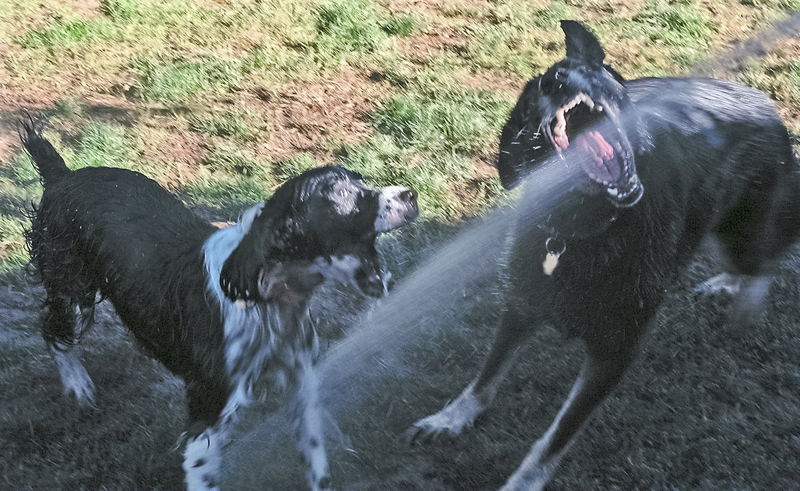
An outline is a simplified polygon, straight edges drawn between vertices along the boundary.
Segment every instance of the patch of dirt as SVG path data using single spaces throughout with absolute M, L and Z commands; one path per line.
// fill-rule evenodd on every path
M 598 17 L 603 17 L 612 16 L 620 18 L 630 18 L 643 9 L 647 2 L 646 0 L 606 0 L 602 2 L 589 2 L 589 4 L 581 7 L 580 11 L 583 17 L 589 18 L 588 12 L 596 13 Z
M 259 110 L 271 127 L 268 138 L 258 142 L 257 153 L 272 160 L 279 160 L 297 152 L 309 152 L 317 158 L 330 159 L 330 152 L 326 147 L 330 142 L 357 143 L 374 132 L 367 120 L 367 114 L 375 107 L 375 103 L 386 91 L 383 83 L 372 80 L 363 71 L 347 70 L 329 79 L 319 82 L 304 82 L 286 87 L 275 93 L 265 90 L 257 91 L 245 101 Z
M 426 61 L 446 51 L 455 51 L 464 49 L 467 42 L 464 36 L 454 29 L 442 28 L 405 37 L 399 38 L 396 40 L 399 52 L 413 60 L 420 61 Z
M 506 75 L 500 75 L 488 70 L 481 70 L 477 71 L 461 71 L 455 77 L 467 87 L 475 89 L 501 92 L 514 97 L 518 96 L 522 90 L 527 80 L 523 78 Z
M 93 19 L 102 16 L 100 0 L 61 0 L 59 3 L 62 8 L 67 8 L 77 16 L 83 19 Z M 45 5 L 43 1 L 41 5 Z
M 146 161 L 160 161 L 190 163 L 196 163 L 202 161 L 207 154 L 206 141 L 202 135 L 185 130 L 180 130 L 166 133 L 161 141 L 157 142 L 157 145 L 145 145 L 144 152 Z
M 473 176 L 477 179 L 497 178 L 497 172 L 496 166 L 497 158 L 497 154 L 493 153 L 483 153 L 473 156 L 472 161 L 474 165 L 474 169 Z

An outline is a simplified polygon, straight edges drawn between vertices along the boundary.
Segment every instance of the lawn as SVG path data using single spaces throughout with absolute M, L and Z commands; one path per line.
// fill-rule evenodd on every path
M 800 8 L 799 0 L 540 0 L 194 0 L 65 0 L 60 2 L 0 1 L 0 394 L 0 489 L 172 489 L 181 487 L 180 452 L 171 450 L 185 422 L 183 387 L 161 367 L 138 351 L 107 305 L 87 341 L 86 365 L 98 388 L 97 407 L 81 411 L 63 398 L 57 372 L 37 333 L 42 292 L 26 271 L 23 212 L 42 192 L 28 158 L 19 149 L 14 123 L 22 110 L 45 113 L 50 121 L 47 133 L 71 167 L 108 165 L 139 170 L 176 193 L 199 214 L 211 220 L 232 220 L 244 207 L 264 199 L 287 178 L 314 166 L 336 163 L 363 173 L 373 184 L 404 184 L 419 190 L 422 218 L 412 227 L 384 239 L 380 246 L 398 278 L 407 277 L 446 240 L 505 199 L 493 168 L 499 131 L 524 82 L 564 55 L 559 19 L 582 19 L 599 35 L 611 64 L 627 78 L 684 74 Z M 783 262 L 764 315 L 746 338 L 731 336 L 723 321 L 728 299 L 694 297 L 690 286 L 719 271 L 712 250 L 700 254 L 664 307 L 640 360 L 564 460 L 552 488 L 794 488 L 800 480 L 800 280 L 800 249 Z M 504 385 L 494 408 L 461 438 L 411 447 L 402 438 L 403 429 L 457 395 L 487 353 L 503 292 L 500 266 L 474 282 L 454 287 L 429 336 L 421 335 L 404 355 L 402 371 L 353 383 L 361 394 L 337 412 L 342 434 L 333 438 L 332 465 L 336 487 L 351 489 L 497 489 L 552 419 L 579 368 L 580 346 L 564 343 L 555 331 L 541 330 Z M 258 405 L 247 412 L 243 432 L 232 445 L 228 489 L 295 489 L 302 481 L 302 468 L 279 418 Z M 712 74 L 758 87 L 772 97 L 797 141 L 800 136 L 800 39 L 782 39 L 746 62 L 718 69 Z M 330 289 L 316 307 L 326 342 L 342 338 L 365 306 L 349 292 Z

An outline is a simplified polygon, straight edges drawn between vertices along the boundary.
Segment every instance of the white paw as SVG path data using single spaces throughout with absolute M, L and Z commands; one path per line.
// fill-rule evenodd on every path
M 727 273 L 721 273 L 701 283 L 694 288 L 694 292 L 703 295 L 715 295 L 723 293 L 734 296 L 741 290 L 743 280 L 741 276 L 738 276 Z
M 73 395 L 79 405 L 84 406 L 90 405 L 94 399 L 94 385 L 88 373 L 82 364 L 77 351 L 74 347 L 69 347 L 64 349 L 54 349 L 53 352 L 56 363 L 64 390 L 64 394 L 68 396 Z
M 94 400 L 94 385 L 91 379 L 90 379 L 86 373 L 86 378 L 82 380 L 71 380 L 69 385 L 65 382 L 64 392 L 66 396 L 73 395 L 80 406 L 85 407 L 93 404 Z
M 211 430 L 207 430 L 198 436 L 187 441 L 183 454 L 184 460 L 182 466 L 185 473 L 185 480 L 188 491 L 218 491 L 221 462 L 219 437 L 217 433 Z
M 470 385 L 459 397 L 437 413 L 417 421 L 407 432 L 412 443 L 419 441 L 428 441 L 444 434 L 453 435 L 458 435 L 467 427 L 472 426 L 475 420 L 484 409 L 484 405 L 479 401 L 472 391 L 472 387 Z

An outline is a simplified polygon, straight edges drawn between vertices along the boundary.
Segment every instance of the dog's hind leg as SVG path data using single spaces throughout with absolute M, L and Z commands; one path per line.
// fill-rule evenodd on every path
M 545 434 L 536 441 L 522 463 L 503 486 L 502 491 L 525 491 L 540 490 L 544 488 L 563 455 L 589 418 L 594 409 L 602 402 L 617 384 L 632 360 L 636 347 L 635 341 L 632 346 L 606 351 L 598 349 L 588 351 L 585 363 L 565 402 Z
M 527 343 L 536 326 L 516 308 L 509 304 L 509 309 L 503 314 L 494 343 L 480 373 L 463 391 L 459 396 L 437 413 L 417 421 L 409 430 L 412 441 L 435 437 L 443 433 L 457 435 L 466 427 L 471 426 L 479 415 L 491 404 L 504 377 L 516 358 L 519 352 Z
M 706 293 L 716 293 L 724 291 L 734 296 L 733 306 L 728 318 L 728 323 L 735 329 L 745 329 L 753 325 L 763 309 L 763 305 L 768 293 L 776 263 L 793 238 L 796 233 L 785 230 L 777 224 L 775 214 L 779 212 L 780 208 L 769 194 L 754 191 L 743 200 L 717 229 L 715 234 L 724 252 L 728 268 L 733 274 L 723 273 L 703 283 L 706 287 Z
M 57 366 L 65 394 L 74 396 L 80 406 L 91 404 L 94 398 L 94 385 L 80 359 L 80 344 L 81 336 L 90 328 L 94 314 L 94 293 L 75 299 L 57 295 L 49 294 L 45 304 L 45 311 L 43 321 L 43 336 L 50 348 Z

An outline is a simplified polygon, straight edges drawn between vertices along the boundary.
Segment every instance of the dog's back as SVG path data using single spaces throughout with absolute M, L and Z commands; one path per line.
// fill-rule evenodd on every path
M 32 261 L 49 295 L 47 312 L 55 314 L 65 308 L 60 304 L 79 303 L 90 312 L 97 291 L 111 300 L 120 315 L 146 349 L 179 374 L 189 368 L 182 366 L 190 357 L 180 353 L 185 332 L 164 337 L 162 325 L 184 325 L 176 316 L 196 316 L 197 335 L 214 336 L 213 332 L 205 332 L 216 310 L 203 301 L 193 306 L 181 305 L 190 298 L 204 299 L 202 244 L 215 229 L 195 215 L 177 199 L 147 177 L 125 169 L 101 167 L 71 171 L 48 141 L 42 137 L 34 124 L 23 125 L 23 144 L 31 156 L 42 178 L 44 190 L 40 204 L 34 211 L 27 241 Z M 70 343 L 75 334 L 72 328 L 64 325 L 64 329 L 49 329 L 44 336 L 53 343 Z M 173 304 L 174 308 L 153 308 Z M 186 295 L 195 290 L 199 295 Z
M 704 235 L 713 231 L 725 241 L 740 273 L 755 276 L 763 264 L 776 260 L 785 249 L 799 237 L 800 229 L 800 170 L 793 154 L 789 135 L 772 102 L 763 92 L 732 82 L 703 78 L 635 79 L 624 84 L 652 140 L 652 146 L 658 150 L 640 156 L 639 174 L 653 187 L 655 205 L 642 207 L 641 214 L 646 220 L 667 219 L 677 225 L 662 235 L 679 237 L 676 254 L 683 260 L 688 259 Z M 663 217 L 665 212 L 674 216 Z

